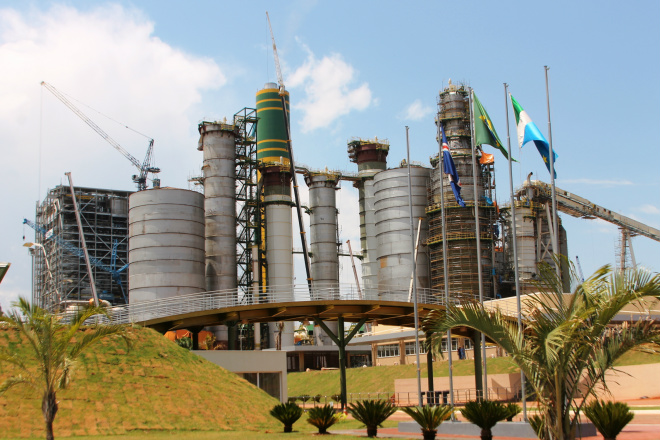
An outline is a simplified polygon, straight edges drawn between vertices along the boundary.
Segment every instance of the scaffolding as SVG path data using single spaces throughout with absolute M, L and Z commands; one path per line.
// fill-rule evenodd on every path
M 239 132 L 236 138 L 236 194 L 237 226 L 237 265 L 238 273 L 237 286 L 246 296 L 251 296 L 253 281 L 259 281 L 253 272 L 254 255 L 253 248 L 260 242 L 261 228 L 260 202 L 257 166 L 257 149 L 256 128 L 258 119 L 256 109 L 252 108 L 244 108 L 234 115 L 234 124 Z M 256 256 L 260 262 L 262 257 Z
M 50 191 L 42 203 L 37 205 L 36 214 L 35 242 L 44 246 L 44 253 L 37 250 L 33 253 L 33 303 L 47 310 L 56 310 L 69 303 L 76 301 L 87 301 L 93 297 L 84 259 L 70 249 L 82 247 L 69 186 L 60 185 Z M 78 202 L 84 234 L 90 258 L 97 262 L 92 267 L 95 284 L 100 299 L 108 301 L 113 305 L 124 304 L 127 293 L 128 281 L 128 269 L 114 275 L 108 269 L 116 271 L 128 263 L 128 198 L 131 192 L 80 187 L 73 187 Z M 47 256 L 53 281 L 51 284 L 44 257 Z M 57 298 L 56 291 L 61 295 L 61 299 Z
M 480 227 L 481 255 L 477 255 L 477 237 L 474 213 L 474 198 L 468 91 L 464 86 L 451 85 L 439 94 L 437 120 L 443 124 L 451 152 L 462 186 L 462 194 L 466 207 L 461 207 L 456 201 L 448 179 L 439 167 L 440 161 L 437 154 L 431 158 L 432 172 L 430 181 L 427 213 L 429 221 L 429 236 L 427 243 L 430 253 L 431 275 L 431 288 L 443 291 L 445 287 L 442 227 L 441 193 L 444 197 L 447 247 L 448 281 L 450 297 L 472 296 L 479 294 L 478 262 L 481 258 L 483 290 L 485 298 L 495 296 L 495 278 L 493 274 L 494 254 L 494 241 L 496 237 L 497 205 L 493 202 L 495 193 L 494 163 L 478 164 L 477 189 Z

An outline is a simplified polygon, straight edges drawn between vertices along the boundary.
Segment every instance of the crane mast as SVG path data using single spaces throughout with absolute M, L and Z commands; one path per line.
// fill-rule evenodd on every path
M 40 84 L 47 89 L 97 133 L 125 157 L 138 169 L 139 173 L 132 176 L 132 181 L 138 185 L 138 192 L 147 189 L 147 178 L 149 173 L 156 174 L 160 172 L 160 168 L 152 166 L 153 154 L 153 148 L 154 140 L 150 138 L 148 150 L 145 159 L 142 164 L 103 130 L 72 103 L 60 92 L 55 87 L 45 82 Z

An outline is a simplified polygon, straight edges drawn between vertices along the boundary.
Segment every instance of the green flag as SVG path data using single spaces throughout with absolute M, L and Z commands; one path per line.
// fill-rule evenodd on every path
M 488 144 L 500 150 L 504 156 L 504 157 L 508 159 L 508 155 L 501 142 L 495 130 L 491 119 L 473 91 L 473 107 L 474 121 L 475 141 L 475 145 L 479 146 L 483 144 Z

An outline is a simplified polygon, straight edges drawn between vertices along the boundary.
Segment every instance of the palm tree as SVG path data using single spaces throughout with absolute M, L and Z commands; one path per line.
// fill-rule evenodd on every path
M 293 402 L 288 402 L 286 403 L 281 403 L 275 406 L 271 409 L 270 414 L 284 425 L 284 432 L 288 433 L 292 432 L 292 428 L 294 423 L 299 420 L 303 413 L 303 409 Z
M 377 428 L 382 425 L 383 422 L 395 412 L 397 408 L 391 402 L 384 400 L 365 400 L 349 404 L 348 411 L 354 418 L 365 425 L 367 430 L 367 437 L 377 437 Z
M 401 408 L 404 412 L 413 418 L 413 420 L 419 424 L 422 431 L 423 437 L 424 440 L 432 440 L 436 438 L 437 428 L 441 423 L 451 417 L 454 410 L 452 406 L 448 405 L 442 406 L 427 406 L 407 407 Z
M 462 414 L 467 420 L 481 428 L 480 436 L 482 440 L 492 440 L 492 428 L 499 422 L 507 418 L 510 413 L 509 408 L 504 404 L 499 402 L 487 400 L 480 400 L 478 401 L 469 401 L 461 411 Z
M 318 432 L 320 435 L 327 434 L 327 429 L 336 423 L 339 419 L 334 409 L 330 404 L 325 404 L 327 405 L 312 408 L 308 412 L 308 417 L 307 422 L 312 425 L 318 428 Z
M 634 418 L 634 414 L 626 403 L 622 402 L 607 402 L 596 400 L 584 407 L 584 413 L 594 424 L 597 429 L 603 436 L 605 440 L 616 440 L 617 436 L 630 421 Z
M 0 361 L 8 362 L 18 368 L 20 374 L 9 377 L 0 387 L 0 394 L 19 384 L 25 384 L 42 393 L 42 409 L 46 430 L 46 440 L 54 440 L 53 423 L 58 410 L 57 392 L 67 387 L 71 380 L 76 360 L 80 354 L 96 342 L 111 335 L 121 335 L 130 349 L 130 342 L 125 332 L 125 326 L 113 325 L 98 325 L 84 326 L 84 322 L 96 315 L 108 316 L 106 309 L 91 307 L 79 312 L 65 323 L 60 316 L 54 315 L 35 305 L 31 305 L 26 299 L 20 297 L 18 302 L 11 303 L 16 308 L 6 315 L 0 317 L 0 321 L 19 332 L 28 346 L 28 353 L 9 347 L 0 347 Z
M 431 343 L 436 350 L 440 347 L 442 335 L 450 328 L 465 326 L 481 332 L 505 350 L 525 375 L 537 398 L 541 414 L 536 424 L 542 431 L 539 435 L 545 440 L 565 440 L 574 438 L 579 416 L 586 400 L 574 398 L 594 395 L 597 385 L 607 386 L 604 380 L 605 374 L 622 355 L 631 350 L 649 351 L 649 344 L 660 345 L 660 330 L 649 319 L 641 319 L 635 322 L 612 325 L 613 321 L 626 305 L 643 306 L 642 299 L 660 298 L 660 274 L 653 275 L 649 271 L 632 269 L 613 271 L 607 265 L 598 270 L 588 279 L 580 284 L 574 267 L 570 265 L 571 276 L 577 286 L 572 295 L 563 295 L 561 281 L 551 266 L 543 263 L 540 268 L 539 294 L 525 300 L 526 314 L 522 328 L 518 328 L 516 321 L 498 310 L 492 311 L 477 303 L 468 303 L 461 306 L 449 306 L 447 310 L 430 313 L 423 325 L 424 332 L 432 332 Z

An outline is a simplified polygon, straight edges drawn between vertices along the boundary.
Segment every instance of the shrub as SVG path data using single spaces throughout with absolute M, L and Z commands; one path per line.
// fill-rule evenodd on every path
M 333 425 L 338 422 L 338 418 L 332 406 L 328 404 L 313 408 L 308 411 L 308 417 L 307 422 L 314 426 L 318 428 L 318 434 L 327 434 L 327 429 Z
M 467 420 L 481 428 L 481 440 L 492 440 L 492 434 L 491 430 L 498 422 L 508 418 L 509 411 L 506 405 L 499 402 L 487 400 L 469 401 L 461 412 Z
M 420 425 L 424 440 L 432 440 L 436 438 L 437 428 L 441 423 L 449 418 L 453 412 L 453 408 L 448 405 L 443 406 L 427 406 L 409 407 L 401 408 L 404 412 L 412 417 L 414 421 Z
M 304 411 L 295 403 L 288 402 L 286 403 L 282 403 L 277 405 L 270 411 L 270 415 L 274 417 L 284 425 L 284 433 L 292 432 L 292 427 L 295 422 L 300 419 Z
M 603 436 L 605 440 L 615 440 L 618 435 L 629 422 L 634 418 L 634 414 L 630 410 L 629 406 L 622 402 L 607 402 L 596 400 L 584 407 L 584 413 L 594 424 L 597 429 Z
M 506 418 L 507 421 L 513 421 L 513 418 L 517 415 L 522 411 L 522 408 L 518 405 L 517 404 L 512 402 L 506 405 L 507 409 L 509 412 L 508 416 Z
M 377 433 L 377 428 L 390 416 L 398 409 L 391 403 L 385 400 L 366 400 L 364 401 L 359 401 L 348 405 L 348 411 L 354 418 L 365 425 L 367 429 L 367 437 L 376 437 Z

